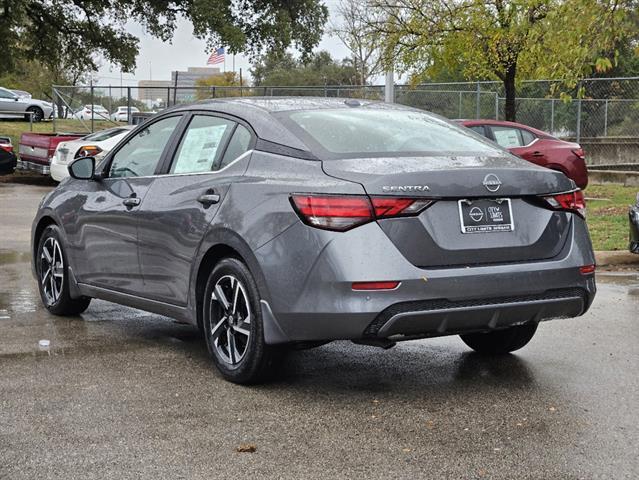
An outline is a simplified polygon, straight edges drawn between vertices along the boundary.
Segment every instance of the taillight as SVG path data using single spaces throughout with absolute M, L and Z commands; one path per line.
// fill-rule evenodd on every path
M 588 264 L 590 265 L 585 265 L 580 267 L 579 270 L 582 275 L 589 275 L 594 274 L 596 269 L 596 265 L 594 264 Z
M 337 231 L 345 231 L 368 222 L 378 219 L 401 216 L 416 215 L 432 203 L 432 200 L 415 198 L 374 197 L 370 198 L 364 195 L 327 195 L 295 194 L 290 197 L 296 211 L 304 223 L 319 228 Z
M 102 148 L 101 150 L 98 146 L 89 145 L 86 145 L 81 147 L 76 154 L 74 158 L 78 158 L 95 156 L 102 152 Z
M 571 211 L 585 218 L 586 208 L 585 199 L 582 190 L 576 190 L 576 191 L 548 196 L 543 197 L 544 199 L 553 209 L 558 210 Z
M 10 153 L 13 152 L 13 146 L 8 144 L 0 144 L 0 149 L 4 150 L 5 151 Z
M 580 147 L 581 148 L 573 149 L 572 151 L 579 159 L 584 160 L 585 160 L 585 155 L 584 150 Z

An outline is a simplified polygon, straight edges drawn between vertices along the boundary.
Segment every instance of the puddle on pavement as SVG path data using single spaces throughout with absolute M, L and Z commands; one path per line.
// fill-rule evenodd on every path
M 4 251 L 0 251 L 0 265 L 5 265 L 19 263 L 29 263 L 31 260 L 31 254 L 28 252 Z

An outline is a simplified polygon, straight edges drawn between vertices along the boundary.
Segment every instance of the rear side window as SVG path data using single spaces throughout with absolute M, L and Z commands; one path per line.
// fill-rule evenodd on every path
M 248 129 L 243 126 L 238 124 L 238 125 L 229 143 L 225 153 L 219 166 L 220 170 L 231 163 L 241 155 L 246 152 L 249 148 L 251 140 L 251 134 Z
M 170 173 L 195 173 L 212 171 L 218 157 L 221 153 L 221 148 L 225 143 L 232 130 L 235 123 L 229 120 L 219 117 L 200 115 L 195 115 L 190 122 L 186 132 L 181 141 L 170 168 Z
M 526 130 L 521 129 L 521 132 L 523 140 L 523 145 L 528 145 L 534 141 L 537 137 L 532 133 Z
M 288 113 L 288 126 L 321 158 L 353 158 L 371 156 L 399 157 L 414 154 L 460 154 L 495 153 L 499 152 L 489 141 L 480 139 L 469 133 L 466 129 L 435 116 L 419 111 L 377 107 L 375 108 L 354 108 L 311 110 Z

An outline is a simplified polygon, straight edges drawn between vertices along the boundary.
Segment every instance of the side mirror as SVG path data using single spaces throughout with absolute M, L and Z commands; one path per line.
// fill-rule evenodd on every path
M 75 179 L 85 180 L 89 180 L 94 179 L 95 167 L 95 157 L 82 157 L 75 160 L 68 166 L 68 170 L 71 177 Z

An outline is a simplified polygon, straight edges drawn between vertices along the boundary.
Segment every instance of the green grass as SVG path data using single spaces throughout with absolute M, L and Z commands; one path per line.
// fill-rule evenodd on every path
M 636 196 L 639 189 L 631 187 L 624 187 L 620 185 L 607 184 L 603 185 L 589 185 L 585 192 L 587 198 L 592 199 L 587 202 L 587 220 L 593 244 L 595 250 L 626 250 L 628 246 L 628 206 L 636 202 Z M 601 200 L 591 200 L 596 198 Z
M 21 134 L 30 131 L 29 122 L 20 120 L 0 120 L 0 136 L 10 136 L 15 149 L 17 152 L 19 139 Z M 64 120 L 56 120 L 56 130 L 59 132 L 90 133 L 90 121 L 85 121 L 84 125 L 80 120 L 66 119 Z M 38 123 L 33 123 L 33 132 L 38 133 L 53 133 L 53 121 L 43 121 Z M 115 126 L 114 122 L 104 121 L 94 121 L 94 130 L 100 130 Z

